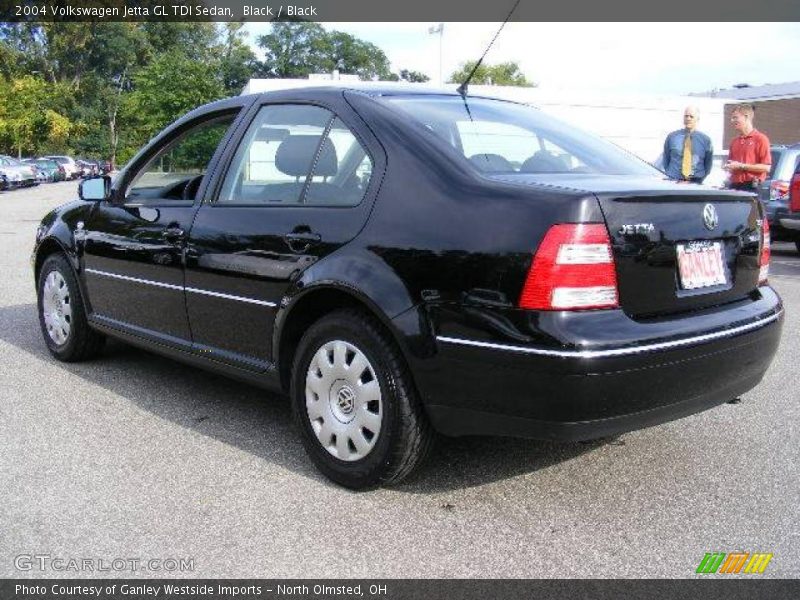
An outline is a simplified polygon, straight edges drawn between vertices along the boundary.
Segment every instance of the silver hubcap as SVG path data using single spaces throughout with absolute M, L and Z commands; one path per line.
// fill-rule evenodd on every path
M 47 275 L 42 293 L 42 308 L 46 329 L 51 339 L 58 345 L 63 345 L 67 340 L 70 334 L 72 318 L 71 305 L 71 299 L 68 286 L 62 275 L 57 271 L 52 271 Z
M 372 450 L 378 439 L 382 422 L 383 411 L 382 394 L 374 369 L 365 355 L 355 345 L 337 339 L 321 346 L 311 360 L 306 378 L 306 409 L 312 428 L 321 444 L 332 455 L 344 461 L 354 461 L 364 458 Z

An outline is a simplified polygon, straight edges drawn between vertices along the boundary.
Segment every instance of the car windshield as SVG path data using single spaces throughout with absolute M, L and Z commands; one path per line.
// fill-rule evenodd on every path
M 650 165 L 613 144 L 600 138 L 574 128 L 532 107 L 499 100 L 455 96 L 405 95 L 386 97 L 387 101 L 399 108 L 455 149 L 481 171 L 501 174 L 530 173 L 584 173 L 659 176 L 659 172 Z

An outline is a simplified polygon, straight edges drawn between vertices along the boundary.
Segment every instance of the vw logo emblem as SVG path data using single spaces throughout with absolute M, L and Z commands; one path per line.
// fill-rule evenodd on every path
M 353 411 L 355 400 L 355 394 L 349 386 L 344 386 L 339 391 L 337 395 L 337 401 L 339 408 L 343 413 L 348 414 Z
M 715 208 L 712 204 L 705 204 L 703 211 L 703 219 L 705 227 L 709 230 L 715 229 L 718 223 L 718 216 L 717 212 Z

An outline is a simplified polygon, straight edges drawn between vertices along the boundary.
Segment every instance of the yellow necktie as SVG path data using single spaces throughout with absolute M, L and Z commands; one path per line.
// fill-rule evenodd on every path
M 683 152 L 681 171 L 682 176 L 687 179 L 692 175 L 692 146 L 690 134 L 687 132 L 684 139 Z

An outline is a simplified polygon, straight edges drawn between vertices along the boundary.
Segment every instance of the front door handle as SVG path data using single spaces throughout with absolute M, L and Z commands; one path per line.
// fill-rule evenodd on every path
M 184 240 L 186 236 L 185 231 L 181 228 L 177 226 L 169 226 L 163 231 L 162 236 L 165 240 L 171 243 L 176 243 Z

